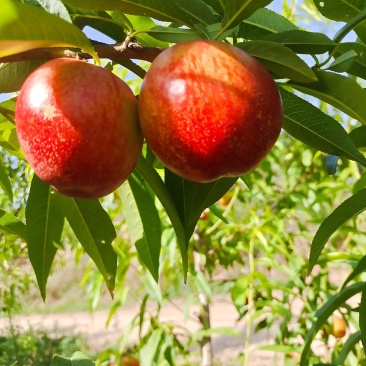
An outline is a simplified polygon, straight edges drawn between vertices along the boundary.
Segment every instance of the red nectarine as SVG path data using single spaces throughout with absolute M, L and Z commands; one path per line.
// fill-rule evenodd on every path
M 268 153 L 278 138 L 282 126 L 283 112 L 281 99 L 275 83 L 265 68 L 250 55 L 234 46 L 222 42 L 198 40 L 180 43 L 164 51 L 154 60 L 143 81 L 139 98 L 139 112 L 141 128 L 148 144 L 163 164 L 177 174 L 192 181 L 203 182 L 212 181 L 224 176 L 239 176 L 255 167 Z
M 112 192 L 124 182 L 133 170 L 141 153 L 143 140 L 138 122 L 137 102 L 131 90 L 126 83 L 106 69 L 79 60 L 63 58 L 50 61 L 41 66 L 30 75 L 22 86 L 16 105 L 16 129 L 20 145 L 29 163 L 39 177 L 65 195 L 81 198 L 99 198 Z

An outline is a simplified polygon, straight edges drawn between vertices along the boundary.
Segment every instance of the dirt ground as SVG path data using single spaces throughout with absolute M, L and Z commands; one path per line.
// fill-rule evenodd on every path
M 14 323 L 18 326 L 24 328 L 33 327 L 52 330 L 56 329 L 73 333 L 82 333 L 91 347 L 98 351 L 102 350 L 106 346 L 113 344 L 122 334 L 127 325 L 138 312 L 138 306 L 132 306 L 118 311 L 106 329 L 106 322 L 109 311 L 83 312 L 21 316 L 15 316 Z M 216 298 L 211 308 L 211 327 L 228 327 L 236 330 L 240 333 L 241 337 L 218 334 L 213 336 L 213 349 L 215 357 L 215 364 L 220 365 L 233 366 L 240 365 L 236 359 L 239 354 L 244 352 L 246 321 L 237 322 L 237 312 L 229 298 Z M 250 366 L 283 366 L 282 357 L 271 352 L 257 350 L 259 346 L 271 344 L 276 328 L 251 335 Z M 175 323 L 185 327 L 191 331 L 199 328 L 196 319 L 199 309 L 192 307 L 188 319 L 184 318 L 183 302 L 178 300 L 174 304 L 168 303 L 164 306 L 159 321 Z M 130 335 L 130 343 L 137 341 L 137 330 Z M 7 325 L 7 319 L 0 319 L 0 328 L 4 329 Z

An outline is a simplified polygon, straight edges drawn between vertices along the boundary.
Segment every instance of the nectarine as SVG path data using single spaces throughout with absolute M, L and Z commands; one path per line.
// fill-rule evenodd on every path
M 23 85 L 16 103 L 16 128 L 19 141 L 26 158 L 36 174 L 43 180 L 65 195 L 80 198 L 99 198 L 112 192 L 126 180 L 133 170 L 141 153 L 143 140 L 138 121 L 137 101 L 128 85 L 108 70 L 79 60 L 63 58 L 47 62 L 32 73 Z

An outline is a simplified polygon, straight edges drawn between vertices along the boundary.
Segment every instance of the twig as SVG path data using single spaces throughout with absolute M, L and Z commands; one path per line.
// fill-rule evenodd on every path
M 93 48 L 100 58 L 115 59 L 136 59 L 151 62 L 164 50 L 164 48 L 144 47 L 126 47 L 123 51 L 120 44 L 111 45 L 101 44 L 103 45 L 97 44 Z M 57 58 L 65 57 L 86 59 L 90 59 L 93 57 L 85 52 L 70 51 L 70 49 L 61 47 L 53 47 L 51 48 L 40 48 L 34 49 L 20 53 L 7 56 L 0 58 L 0 63 L 23 61 L 42 60 L 51 60 Z

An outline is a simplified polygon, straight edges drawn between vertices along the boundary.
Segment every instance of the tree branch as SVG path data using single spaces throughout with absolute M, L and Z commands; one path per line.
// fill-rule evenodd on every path
M 164 50 L 163 48 L 145 47 L 137 48 L 127 47 L 121 51 L 120 44 L 111 45 L 99 44 L 93 47 L 100 58 L 117 59 L 136 59 L 151 62 Z M 0 58 L 0 63 L 23 61 L 42 60 L 51 60 L 57 58 L 65 57 L 87 59 L 93 58 L 88 53 L 72 51 L 69 48 L 55 47 L 49 48 L 39 48 L 12 55 L 7 56 Z

